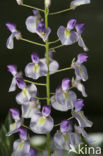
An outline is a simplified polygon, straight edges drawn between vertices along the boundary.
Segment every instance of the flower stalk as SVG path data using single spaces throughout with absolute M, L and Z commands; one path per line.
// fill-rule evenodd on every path
M 48 42 L 49 38 L 47 38 L 46 43 L 46 47 L 45 45 L 46 49 L 46 61 L 48 69 L 47 75 L 46 78 L 46 85 L 47 83 L 46 87 L 47 86 L 46 90 L 47 94 L 47 105 L 50 105 L 50 99 L 49 101 L 50 97 L 50 79 L 49 66 L 49 43 Z M 45 5 L 45 26 L 47 29 L 48 25 L 48 9 Z M 50 133 L 47 134 L 48 146 L 48 156 L 50 156 Z
M 72 8 L 67 8 L 69 9 L 62 10 L 57 12 L 49 13 L 49 15 L 55 15 L 59 14 L 72 10 Z
M 20 38 L 20 40 L 30 43 L 36 45 L 40 46 L 45 47 L 45 44 L 42 44 L 37 42 L 31 41 L 27 39 L 23 38 Z
M 27 8 L 39 10 L 39 11 L 44 12 L 44 10 L 36 7 L 25 4 L 21 4 L 21 6 L 27 7 Z

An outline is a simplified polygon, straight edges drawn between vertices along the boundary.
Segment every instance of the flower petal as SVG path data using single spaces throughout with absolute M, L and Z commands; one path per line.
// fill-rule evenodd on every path
M 8 49 L 13 49 L 14 47 L 14 36 L 16 35 L 12 34 L 11 34 L 7 40 L 6 45 Z
M 66 28 L 64 26 L 60 26 L 57 32 L 57 34 L 60 40 L 63 45 L 70 45 L 76 42 L 77 42 L 78 38 L 78 36 L 76 32 L 74 31 L 70 32 L 69 31 L 67 36 L 66 34 Z M 67 31 L 68 31 L 68 30 L 67 29 Z
M 19 139 L 15 141 L 13 147 L 14 151 L 23 152 L 26 154 L 27 153 L 29 153 L 30 149 L 30 142 L 28 141 L 26 141 Z
M 79 111 L 81 112 L 73 112 L 72 114 L 77 120 L 81 128 L 82 127 L 92 127 L 93 123 L 86 118 L 83 112 L 84 111 Z
M 59 63 L 57 61 L 53 60 L 52 60 L 49 65 L 50 74 L 52 74 L 56 72 L 59 68 Z
M 31 119 L 30 127 L 33 132 L 39 134 L 45 134 L 49 132 L 53 129 L 54 124 L 53 120 L 49 115 L 47 118 L 41 115 L 43 114 L 40 113 L 35 113 Z
M 22 117 L 25 118 L 31 118 L 34 114 L 34 113 L 39 111 L 40 107 L 40 104 L 38 100 L 34 100 L 36 101 L 31 101 L 27 104 L 26 105 L 22 105 Z
M 7 136 L 11 136 L 13 134 L 18 132 L 18 128 L 20 128 L 23 122 L 23 120 L 18 120 L 20 121 L 15 122 L 12 124 L 10 124 L 10 131 L 5 135 Z
M 26 19 L 26 23 L 25 23 L 28 31 L 32 33 L 36 33 L 37 27 L 38 26 L 37 21 L 37 17 L 35 16 L 30 16 Z
M 81 36 L 79 36 L 78 41 L 78 45 L 83 48 L 84 51 L 88 51 L 88 48 L 85 44 Z
M 70 8 L 75 9 L 77 9 L 75 8 L 81 5 L 88 4 L 90 3 L 90 0 L 73 0 L 70 5 Z
M 16 80 L 14 76 L 13 78 L 11 84 L 9 88 L 9 92 L 12 92 L 16 90 Z

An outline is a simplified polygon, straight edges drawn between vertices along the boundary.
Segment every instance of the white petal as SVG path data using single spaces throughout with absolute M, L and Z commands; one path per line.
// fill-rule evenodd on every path
M 88 49 L 83 40 L 81 36 L 79 36 L 78 43 L 79 46 L 83 48 L 84 51 L 88 51 Z
M 49 68 L 50 72 L 50 74 L 56 73 L 54 72 L 57 71 L 59 69 L 59 65 L 57 61 L 53 60 L 50 62 Z
M 26 20 L 26 26 L 28 30 L 29 31 L 33 33 L 36 33 L 37 25 L 37 17 L 33 16 L 29 16 Z
M 16 83 L 15 76 L 12 80 L 9 90 L 9 92 L 12 92 L 16 90 Z
M 7 40 L 7 41 L 6 45 L 8 49 L 13 49 L 14 47 L 14 34 L 11 34 Z
M 46 118 L 43 117 L 41 113 L 35 113 L 33 117 L 31 119 L 30 127 L 33 132 L 39 134 L 45 134 L 49 132 L 53 129 L 54 124 L 53 120 L 50 116 Z

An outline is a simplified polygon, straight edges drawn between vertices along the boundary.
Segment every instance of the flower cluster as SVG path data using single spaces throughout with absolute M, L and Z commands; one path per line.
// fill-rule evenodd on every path
M 11 34 L 8 39 L 6 44 L 8 49 L 14 49 L 14 38 L 45 47 L 46 53 L 43 59 L 39 57 L 38 53 L 33 52 L 31 55 L 31 60 L 26 66 L 24 72 L 27 78 L 34 79 L 32 81 L 25 79 L 22 72 L 18 72 L 16 65 L 7 65 L 8 71 L 12 74 L 13 78 L 8 92 L 12 92 L 17 89 L 21 91 L 16 95 L 16 100 L 17 104 L 21 105 L 21 112 L 17 109 L 13 108 L 10 109 L 11 116 L 14 121 L 10 126 L 9 132 L 6 134 L 9 136 L 15 133 L 19 133 L 19 139 L 14 142 L 12 156 L 35 156 L 39 153 L 37 150 L 31 147 L 30 138 L 27 132 L 27 128 L 36 134 L 47 134 L 48 144 L 51 146 L 43 152 L 45 156 L 46 155 L 50 156 L 52 151 L 55 154 L 59 155 L 60 151 L 66 150 L 69 152 L 83 142 L 81 138 L 84 137 L 86 141 L 91 142 L 85 130 L 86 127 L 91 127 L 93 123 L 87 119 L 83 112 L 84 102 L 83 98 L 78 98 L 75 88 L 81 93 L 83 97 L 87 97 L 87 94 L 85 90 L 84 82 L 88 80 L 88 73 L 84 63 L 87 62 L 88 57 L 87 53 L 81 53 L 77 54 L 77 58 L 74 58 L 71 63 L 70 68 L 59 69 L 59 63 L 53 59 L 53 53 L 55 54 L 54 50 L 58 47 L 50 48 L 49 44 L 50 45 L 60 41 L 61 45 L 60 46 L 70 45 L 76 43 L 86 51 L 88 50 L 81 36 L 84 30 L 84 23 L 78 23 L 76 19 L 70 19 L 68 22 L 66 27 L 60 26 L 57 31 L 58 40 L 53 42 L 49 42 L 48 40 L 51 30 L 48 26 L 48 22 L 49 8 L 51 4 L 51 0 L 45 0 L 45 10 L 39 9 L 33 9 L 33 15 L 27 17 L 25 24 L 28 31 L 32 33 L 37 34 L 43 40 L 44 44 L 42 44 L 24 39 L 21 34 L 16 28 L 16 24 L 8 23 L 6 25 L 9 30 L 10 30 Z M 63 71 L 68 69 L 72 69 L 75 75 L 72 79 L 68 78 L 64 78 L 61 83 L 56 89 L 54 93 L 50 93 L 50 75 Z M 54 120 L 51 113 L 52 109 L 59 111 L 64 112 L 70 111 L 72 116 L 69 118 L 62 121 L 58 124 L 54 124 Z M 73 0 L 71 3 L 70 8 L 74 9 L 78 6 L 85 4 L 89 4 L 91 0 Z M 46 87 L 47 91 L 47 97 L 42 98 L 38 96 L 38 85 Z M 60 126 L 60 129 L 56 131 L 52 139 L 48 135 L 56 126 Z M 46 77 L 46 84 L 34 82 L 42 76 Z M 17 0 L 18 5 L 27 6 L 23 2 L 23 0 Z M 40 11 L 43 11 L 45 15 L 45 20 L 40 16 Z M 30 120 L 29 127 L 25 125 L 25 120 L 28 119 Z M 47 100 L 45 105 L 42 105 L 42 100 Z M 30 85 L 26 84 L 30 82 Z

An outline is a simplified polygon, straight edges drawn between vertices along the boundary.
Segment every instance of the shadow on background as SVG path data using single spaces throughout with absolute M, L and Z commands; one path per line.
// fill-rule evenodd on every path
M 88 62 L 86 65 L 88 69 L 89 75 L 89 80 L 85 83 L 87 92 L 89 97 L 85 100 L 85 112 L 94 123 L 93 129 L 92 127 L 90 131 L 103 131 L 103 123 L 102 125 L 103 117 L 103 38 L 103 0 L 92 0 L 92 4 L 79 7 L 74 11 L 70 11 L 56 16 L 50 16 L 49 21 L 49 25 L 52 29 L 52 33 L 50 36 L 51 41 L 57 39 L 56 31 L 61 24 L 65 26 L 70 18 L 77 18 L 78 22 L 82 22 L 86 24 L 86 29 L 83 35 L 85 42 L 90 49 L 88 53 L 89 57 Z M 33 52 L 37 52 L 40 57 L 44 57 L 45 49 L 41 48 L 37 46 L 26 43 L 22 41 L 15 41 L 15 48 L 12 50 L 8 50 L 5 45 L 8 37 L 11 33 L 5 28 L 5 23 L 9 21 L 17 24 L 17 28 L 22 32 L 22 36 L 31 40 L 42 42 L 37 35 L 29 33 L 26 29 L 25 24 L 25 20 L 28 16 L 33 14 L 31 9 L 21 7 L 16 4 L 16 0 L 0 0 L 0 93 L 0 121 L 3 121 L 10 107 L 16 107 L 20 108 L 20 106 L 16 104 L 15 100 L 15 96 L 18 91 L 14 93 L 8 93 L 8 89 L 10 85 L 12 77 L 11 74 L 7 72 L 7 64 L 17 64 L 19 72 L 21 70 L 23 71 L 25 66 L 30 60 L 30 54 Z M 54 57 L 60 64 L 60 68 L 64 68 L 71 64 L 71 60 L 80 53 L 84 51 L 76 44 L 71 46 L 65 47 L 58 49 L 54 55 Z M 61 74 L 59 73 L 51 76 L 51 87 L 52 93 L 56 88 L 60 84 L 62 79 L 68 77 L 72 77 L 74 73 L 68 71 Z M 52 6 L 50 11 L 58 11 L 69 7 L 70 0 L 52 0 Z M 60 113 L 53 110 L 53 114 L 58 121 L 60 121 L 68 116 L 68 113 Z M 30 0 L 31 1 L 24 0 L 25 3 L 28 4 L 43 8 L 43 0 L 38 1 Z M 45 88 L 38 87 L 40 97 L 41 96 L 45 96 Z M 45 82 L 45 78 L 40 78 L 37 82 Z M 81 94 L 77 94 L 79 98 L 82 98 Z M 45 104 L 45 100 L 43 103 Z

